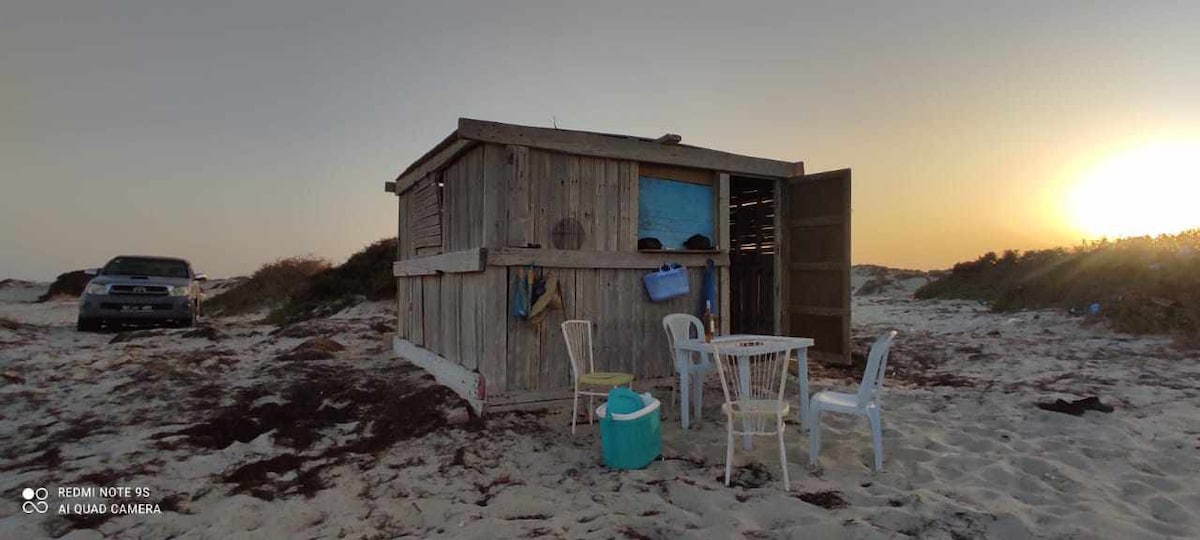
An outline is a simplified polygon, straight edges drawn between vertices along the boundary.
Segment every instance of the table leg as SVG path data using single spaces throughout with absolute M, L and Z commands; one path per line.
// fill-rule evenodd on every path
M 680 412 L 682 429 L 689 429 L 690 425 L 689 410 L 689 406 L 691 402 L 689 398 L 690 392 L 690 387 L 689 374 L 688 370 L 683 362 L 685 358 L 683 350 L 676 350 L 676 366 L 679 377 L 679 389 L 680 395 L 678 404 Z
M 801 431 L 806 432 L 809 428 L 809 399 L 807 359 L 807 348 L 801 347 L 797 351 L 798 367 L 797 379 L 799 390 L 799 410 L 798 415 L 801 426 Z

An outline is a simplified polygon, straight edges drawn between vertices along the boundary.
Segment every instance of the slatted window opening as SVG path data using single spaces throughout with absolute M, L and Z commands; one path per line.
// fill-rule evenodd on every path
M 775 258 L 777 253 L 775 180 L 733 177 L 730 180 L 730 219 L 731 329 L 733 333 L 760 334 L 773 334 L 776 309 L 775 300 Z
M 435 173 L 420 182 L 414 187 L 413 195 L 412 236 L 417 255 L 430 255 L 442 252 L 443 236 L 443 220 L 444 182 L 439 173 Z

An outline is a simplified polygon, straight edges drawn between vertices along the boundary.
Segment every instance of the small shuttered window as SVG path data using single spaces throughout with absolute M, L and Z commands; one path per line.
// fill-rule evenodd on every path
M 417 183 L 413 189 L 413 204 L 411 220 L 412 227 L 411 232 L 414 247 L 419 255 L 441 252 L 442 243 L 442 184 L 440 175 L 433 174 Z

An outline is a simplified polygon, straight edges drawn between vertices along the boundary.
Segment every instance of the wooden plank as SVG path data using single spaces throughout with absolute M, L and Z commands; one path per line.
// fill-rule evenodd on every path
M 490 395 L 487 402 L 487 408 L 489 412 L 498 412 L 506 410 L 511 410 L 510 407 L 524 405 L 537 404 L 543 406 L 549 406 L 564 400 L 572 400 L 574 396 L 574 388 L 556 388 L 543 390 L 528 390 L 516 392 L 507 392 L 503 394 L 494 396 Z
M 435 230 L 440 232 L 441 228 L 441 218 L 438 212 L 423 214 L 418 214 L 414 216 L 415 220 L 410 230 L 414 231 L 421 230 Z
M 617 186 L 617 162 L 612 160 L 595 160 L 595 173 L 596 177 L 595 192 L 595 201 L 596 217 L 593 235 L 596 250 L 603 251 L 617 251 L 617 225 L 618 217 Z
M 583 188 L 581 176 L 581 158 L 577 156 L 568 156 L 567 163 L 566 180 L 565 184 L 563 217 L 574 220 L 579 225 L 583 232 L 582 236 L 575 240 L 579 243 L 569 249 L 582 249 L 582 243 L 586 241 L 587 232 L 590 228 L 586 223 L 581 210 L 581 197 L 581 192 Z
M 418 187 L 412 191 L 412 198 L 416 205 L 416 212 L 422 215 L 435 214 L 440 213 L 440 200 L 441 188 L 437 187 L 437 183 L 441 178 L 441 173 L 435 173 L 428 178 L 420 182 Z
M 565 309 L 547 311 L 543 320 L 538 323 L 539 353 L 537 388 L 559 388 L 572 385 L 570 362 L 561 330 L 561 323 L 567 319 L 566 310 L 573 309 L 569 304 L 574 300 L 575 274 L 574 269 L 556 269 L 547 271 L 547 275 L 557 279 Z
M 578 159 L 577 190 L 574 195 L 573 206 L 575 217 L 581 225 L 583 232 L 583 237 L 579 247 L 580 250 L 591 251 L 601 249 L 602 239 L 597 237 L 597 225 L 600 220 L 596 210 L 596 196 L 598 180 L 603 176 L 603 160 L 587 157 Z
M 507 245 L 508 210 L 507 206 L 508 198 L 507 190 L 509 170 L 508 151 L 499 145 L 486 144 L 483 151 L 481 178 L 482 186 L 482 235 L 481 246 L 487 248 L 498 248 Z
M 569 172 L 569 156 L 565 154 L 536 150 L 531 153 L 531 177 L 532 187 L 537 197 L 537 222 L 534 242 L 545 248 L 553 247 L 552 230 L 560 220 L 566 217 L 567 201 L 567 184 Z
M 441 297 L 440 308 L 441 322 L 440 328 L 439 348 L 435 350 L 446 358 L 458 364 L 462 363 L 459 313 L 463 310 L 460 303 L 461 297 L 461 282 L 462 276 L 457 274 L 448 274 L 430 279 L 437 279 L 441 280 L 440 291 Z
M 441 179 L 443 183 L 441 205 L 443 249 L 447 251 L 456 251 L 462 248 L 459 241 L 460 233 L 464 221 L 458 219 L 459 213 L 458 204 L 461 200 L 458 194 L 462 185 L 458 180 L 459 162 L 455 161 L 439 173 Z
M 470 244 L 472 224 L 478 221 L 479 215 L 470 215 L 469 210 L 470 200 L 468 170 L 468 154 L 463 154 L 456 163 L 456 173 L 455 177 L 456 187 L 454 192 L 456 197 L 453 203 L 456 215 L 456 219 L 454 223 L 455 237 L 455 243 L 452 249 L 457 250 L 476 247 Z
M 393 263 L 393 276 L 411 276 L 432 275 L 444 273 L 466 273 L 483 271 L 486 266 L 488 249 L 484 248 L 474 248 L 426 257 L 413 258 Z
M 511 162 L 507 185 L 508 200 L 507 204 L 508 216 L 507 245 L 515 247 L 525 247 L 533 240 L 533 203 L 531 199 L 532 192 L 529 183 L 529 151 L 527 147 L 521 146 L 508 146 Z
M 529 154 L 529 187 L 535 200 L 534 207 L 534 228 L 533 243 L 542 247 L 551 247 L 550 231 L 554 224 L 562 214 L 565 177 L 565 167 L 562 167 L 566 160 L 566 155 L 539 150 L 531 150 Z
M 461 154 L 476 145 L 474 140 L 460 138 L 451 142 L 445 147 L 432 156 L 417 161 L 411 169 L 398 176 L 396 180 L 396 194 L 402 194 L 409 190 L 417 181 L 432 173 L 436 172 L 455 160 Z
M 637 376 L 642 375 L 642 346 L 646 337 L 640 327 L 645 317 L 643 305 L 649 303 L 645 296 L 641 272 L 624 270 L 620 272 L 622 286 L 619 291 L 622 308 L 622 338 L 620 342 L 626 353 L 622 355 L 621 371 L 631 373 Z
M 506 345 L 507 349 L 506 370 L 506 384 L 508 391 L 516 391 L 527 390 L 535 388 L 536 378 L 536 371 L 531 371 L 538 353 L 538 340 L 536 330 L 532 324 L 508 314 L 506 318 L 507 322 L 507 332 Z M 525 269 L 521 267 L 507 267 L 508 283 L 510 292 L 513 283 L 520 278 Z
M 443 230 L 442 225 L 439 221 L 434 223 L 420 226 L 413 229 L 411 234 L 415 238 L 421 238 L 434 237 L 443 238 Z
M 637 201 L 636 197 L 637 187 L 636 171 L 631 172 L 632 164 L 626 160 L 619 163 L 618 182 L 618 208 L 619 216 L 617 241 L 618 251 L 636 251 L 637 236 Z M 629 242 L 632 236 L 632 244 Z
M 407 339 L 418 345 L 424 345 L 424 305 L 423 296 L 424 288 L 421 278 L 410 278 L 405 280 L 409 289 L 408 297 L 408 325 L 409 327 Z
M 392 344 L 393 353 L 398 356 L 413 363 L 430 373 L 441 384 L 452 390 L 466 401 L 478 416 L 484 413 L 484 395 L 482 378 L 477 374 L 437 354 L 401 338 L 394 337 Z
M 582 155 L 649 162 L 774 177 L 787 177 L 792 175 L 794 164 L 790 162 L 746 156 L 691 146 L 672 144 L 662 144 L 630 137 L 506 124 L 461 118 L 457 133 L 460 138 L 502 144 L 520 145 Z
M 838 270 L 842 269 L 844 263 L 836 262 L 791 262 L 788 266 L 789 269 L 795 271 L 815 271 Z
M 566 250 L 505 248 L 487 251 L 487 266 L 533 266 L 564 268 L 611 268 L 650 269 L 657 268 L 668 262 L 673 262 L 689 267 L 703 267 L 708 259 L 712 259 L 717 266 L 729 266 L 729 253 L 673 253 L 669 251 L 643 252 L 610 252 Z
M 851 173 L 849 168 L 789 179 L 786 191 L 786 237 L 780 243 L 785 246 L 787 275 L 784 317 L 786 334 L 815 339 L 814 351 L 836 354 L 845 362 L 850 362 L 850 296 L 849 285 L 850 263 L 850 197 Z
M 516 392 L 511 392 L 496 396 L 489 394 L 486 404 L 486 410 L 488 414 L 513 411 L 539 410 L 558 406 L 565 402 L 569 404 L 573 398 L 574 392 L 572 388 L 558 388 L 554 389 Z M 635 381 L 635 388 L 639 391 L 656 388 L 668 388 L 675 381 L 675 377 L 661 377 L 652 379 L 644 379 Z
M 480 307 L 482 335 L 479 369 L 485 379 L 487 396 L 507 392 L 507 372 L 508 350 L 507 343 L 508 325 L 512 324 L 508 309 L 508 268 L 504 267 L 487 268 L 484 274 L 484 286 L 479 293 L 482 299 Z
M 441 307 L 441 293 L 440 289 L 441 281 L 441 276 L 422 276 L 421 280 L 423 289 L 422 294 L 423 303 L 422 331 L 424 338 L 423 348 L 436 352 L 442 350 L 440 325 L 442 321 L 440 311 Z
M 851 309 L 843 308 L 808 306 L 801 306 L 793 305 L 788 308 L 792 314 L 810 315 L 826 317 L 835 317 L 849 315 Z
M 408 283 L 405 277 L 396 277 L 396 336 L 403 338 L 407 341 L 408 335 L 408 320 L 405 319 L 408 317 Z
M 717 191 L 715 215 L 717 219 L 716 228 L 717 248 L 723 250 L 727 250 L 731 249 L 730 238 L 730 178 L 728 173 L 718 173 L 716 181 L 717 185 Z
M 714 185 L 714 173 L 710 170 L 686 167 L 673 166 L 643 162 L 639 164 L 639 176 L 651 177 L 704 185 Z
M 730 267 L 723 267 L 718 269 L 718 285 L 720 300 L 719 312 L 720 316 L 719 320 L 720 330 L 722 334 L 727 335 L 731 333 L 732 312 L 731 303 L 731 289 L 732 285 Z
M 787 233 L 784 227 L 785 221 L 784 217 L 786 184 L 786 180 L 779 180 L 774 183 L 773 190 L 775 201 L 774 217 L 775 247 L 775 255 L 773 259 L 773 321 L 774 335 L 784 335 L 787 318 L 785 311 L 787 277 L 784 272 L 785 261 L 788 261 L 786 249 L 786 243 Z
M 461 280 L 459 306 L 457 310 L 460 347 L 459 345 L 460 364 L 469 369 L 474 371 L 478 370 L 482 343 L 481 327 L 486 322 L 481 319 L 482 295 L 482 287 L 485 283 L 483 274 L 475 274 L 461 274 L 455 277 Z
M 415 256 L 426 256 L 434 254 L 441 253 L 442 237 L 440 233 L 436 233 L 425 236 L 413 237 L 413 244 L 416 249 Z
M 467 215 L 471 217 L 469 221 L 469 230 L 467 247 L 483 247 L 484 222 L 483 217 L 484 202 L 483 169 L 484 147 L 481 145 L 476 147 L 466 154 L 464 158 L 466 162 L 466 188 L 468 197 L 467 206 Z
M 599 310 L 595 321 L 595 361 L 598 370 L 619 371 L 622 367 L 622 356 L 628 353 L 621 339 L 628 339 L 627 333 L 622 326 L 625 314 L 620 311 L 622 307 L 619 278 L 622 273 L 614 269 L 597 270 Z
M 397 209 L 398 215 L 396 236 L 397 240 L 397 250 L 395 260 L 402 260 L 407 258 L 408 251 L 411 240 L 408 233 L 410 229 L 408 223 L 407 196 L 399 196 L 397 199 Z
M 788 225 L 793 228 L 798 227 L 820 227 L 842 225 L 846 219 L 839 215 L 826 215 L 821 216 L 802 218 L 796 218 L 788 221 Z

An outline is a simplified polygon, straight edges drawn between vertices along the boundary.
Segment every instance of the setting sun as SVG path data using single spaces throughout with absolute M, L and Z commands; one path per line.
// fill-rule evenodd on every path
M 1068 201 L 1071 218 L 1076 227 L 1087 236 L 1094 238 L 1106 237 L 1110 238 L 1171 233 L 1200 226 L 1200 214 L 1197 207 L 1200 198 L 1200 141 L 1154 144 L 1130 150 L 1101 161 L 1082 177 L 1072 190 Z

